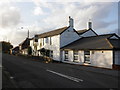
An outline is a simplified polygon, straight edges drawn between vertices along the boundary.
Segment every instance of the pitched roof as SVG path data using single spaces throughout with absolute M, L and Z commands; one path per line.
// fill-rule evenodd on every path
M 22 49 L 24 49 L 28 47 L 30 43 L 31 38 L 30 40 L 30 38 L 26 38 L 23 42 L 18 45 L 22 46 Z
M 104 49 L 102 50 L 109 49 L 114 49 L 119 48 L 120 50 L 120 39 L 116 40 L 110 39 L 108 38 L 114 35 L 116 34 L 107 34 L 105 35 L 94 36 L 88 37 L 84 37 L 73 42 L 61 48 L 61 49 L 65 49 L 78 50 L 93 50 L 98 49 L 96 50 L 101 50 Z
M 91 29 L 87 29 L 79 30 L 77 31 L 79 35 L 80 35 L 90 30 L 96 34 L 97 35 L 98 35 L 95 31 L 90 28 Z
M 17 46 L 12 49 L 12 50 L 17 51 L 19 51 L 19 46 Z
M 81 34 L 85 33 L 87 30 L 88 29 L 84 29 L 82 30 L 77 30 L 78 33 Z
M 64 27 L 51 31 L 40 34 L 38 34 L 38 38 L 39 36 L 40 38 L 52 36 L 60 34 L 68 28 L 67 26 L 65 27 Z

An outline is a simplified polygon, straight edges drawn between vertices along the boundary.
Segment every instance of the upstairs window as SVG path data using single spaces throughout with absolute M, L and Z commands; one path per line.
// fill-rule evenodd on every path
M 50 37 L 50 45 L 52 45 L 52 37 Z
M 48 43 L 48 37 L 45 38 L 45 43 Z
M 43 39 L 43 47 L 44 45 L 44 37 Z
M 42 47 L 42 39 L 38 40 L 40 41 L 40 47 Z
M 35 35 L 35 42 L 38 42 L 38 35 Z

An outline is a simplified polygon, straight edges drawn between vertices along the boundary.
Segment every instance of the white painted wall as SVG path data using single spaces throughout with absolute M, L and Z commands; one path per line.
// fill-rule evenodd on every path
M 69 54 L 68 58 L 71 63 L 73 60 L 73 51 L 71 50 L 69 51 L 68 52 L 68 56 Z
M 65 52 L 66 51 L 62 50 L 61 51 L 62 55 L 61 53 L 62 59 L 61 57 L 62 60 L 60 61 L 64 62 L 65 56 Z
M 83 64 L 84 62 L 84 51 L 81 50 L 77 52 L 80 52 L 78 53 L 79 55 L 79 60 L 80 62 L 78 63 Z
M 60 59 L 60 35 L 54 35 L 56 36 L 52 36 L 51 39 L 52 44 L 50 46 L 50 43 L 45 43 L 44 41 L 44 44 L 42 48 L 49 49 L 49 50 L 53 50 L 53 59 L 59 61 Z M 50 37 L 49 38 L 50 40 Z
M 120 65 L 120 51 L 115 51 L 115 63 L 116 65 Z
M 80 38 L 80 36 L 75 32 L 74 31 L 72 27 L 70 27 L 60 35 L 60 47 L 62 47 Z
M 38 44 L 36 41 L 35 43 L 33 38 L 31 41 L 30 39 L 30 45 L 32 49 L 32 55 L 34 56 L 38 56 L 38 50 L 37 52 L 38 48 Z M 36 44 L 37 46 L 37 50 L 35 49 L 34 44 Z
M 81 35 L 80 36 L 84 37 L 95 36 L 97 35 L 91 30 L 90 30 L 86 32 Z
M 33 44 L 34 40 L 30 40 L 30 45 L 33 51 L 34 48 Z
M 72 63 L 79 64 L 83 64 L 84 62 L 84 51 L 78 51 L 78 60 L 80 61 L 74 62 L 73 61 L 74 57 L 73 52 L 73 50 L 68 50 L 68 61 L 67 62 Z M 65 60 L 65 53 L 63 49 L 62 54 L 62 62 L 66 62 Z
M 68 51 L 69 55 L 68 53 L 69 57 L 68 55 L 69 59 L 68 61 L 64 61 L 64 50 L 63 53 L 62 57 L 63 57 L 62 61 L 65 62 L 76 64 L 87 65 L 99 67 L 108 68 L 112 68 L 113 60 L 113 51 L 109 51 L 111 50 L 108 51 L 104 51 L 102 54 L 102 51 L 94 51 L 94 55 L 91 50 L 90 53 L 90 63 L 92 64 L 88 64 L 84 63 L 84 51 L 82 50 L 77 51 L 80 53 L 78 53 L 79 55 L 79 62 L 77 63 L 73 62 L 73 51 L 71 50 Z M 120 55 L 120 52 L 119 53 Z
M 72 50 L 68 50 L 68 62 L 73 62 L 73 51 Z M 62 56 L 61 54 L 62 58 L 63 63 L 65 60 L 65 51 L 62 51 Z
M 34 39 L 30 40 L 30 45 L 32 49 L 32 55 L 34 55 L 34 51 L 33 53 L 34 47 L 34 40 L 32 40 Z
M 94 53 L 93 55 L 91 50 L 90 54 L 90 62 L 91 64 L 89 65 L 94 66 L 108 68 L 112 68 L 113 60 L 113 51 L 111 50 L 107 50 L 109 51 L 103 51 L 103 54 L 102 51 L 94 51 Z

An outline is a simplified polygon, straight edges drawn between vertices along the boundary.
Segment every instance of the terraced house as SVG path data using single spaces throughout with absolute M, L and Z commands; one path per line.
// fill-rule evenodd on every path
M 61 48 L 61 50 L 63 54 L 62 54 L 63 56 L 62 61 L 64 62 L 77 64 L 93 66 L 97 67 L 112 68 L 119 68 L 120 62 L 120 38 L 115 34 L 107 34 L 103 35 L 93 36 L 88 37 L 84 37 L 77 40 Z
M 56 61 L 60 61 L 66 63 L 70 63 L 77 64 L 94 66 L 99 67 L 110 68 L 119 67 L 120 63 L 119 57 L 120 55 L 120 49 L 119 45 L 120 39 L 116 34 L 112 34 L 98 35 L 92 28 L 92 22 L 90 21 L 88 22 L 87 29 L 79 30 L 75 30 L 74 27 L 74 21 L 70 16 L 69 19 L 69 26 L 67 26 L 54 30 L 40 34 L 35 35 L 35 37 L 30 40 L 30 45 L 32 48 L 32 54 L 36 56 L 40 56 L 40 50 L 44 48 L 45 49 L 49 50 L 49 54 L 48 55 Z
M 40 34 L 36 35 L 35 36 L 30 42 L 30 46 L 32 47 L 33 51 L 33 55 L 40 55 L 39 49 L 40 50 L 42 48 L 48 49 L 50 51 L 49 54 L 53 59 L 57 61 L 61 61 L 62 59 L 62 51 L 61 53 L 60 48 L 73 42 L 74 41 L 75 41 L 83 37 L 94 36 L 98 35 L 91 29 L 91 28 L 83 30 L 78 30 L 77 32 L 74 28 L 74 21 L 70 16 L 69 18 L 69 26 L 67 26 L 54 30 Z

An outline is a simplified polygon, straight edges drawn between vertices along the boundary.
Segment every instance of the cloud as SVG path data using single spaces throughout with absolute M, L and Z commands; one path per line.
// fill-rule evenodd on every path
M 44 14 L 43 10 L 39 7 L 35 7 L 34 12 L 33 11 L 34 15 L 43 15 Z
M 34 15 L 31 17 L 31 15 L 29 16 L 25 16 L 33 19 L 34 17 L 35 19 L 36 20 L 32 20 L 32 24 L 31 25 L 27 25 L 27 23 L 22 20 L 24 22 L 21 22 L 21 14 L 20 9 L 12 5 L 5 5 L 1 6 L 2 4 L 0 5 L 1 9 L 0 7 L 1 14 L 0 12 L 0 17 L 3 17 L 2 24 L 1 22 L 0 27 L 9 28 L 8 33 L 4 32 L 4 30 L 8 30 L 6 29 L 2 30 L 5 39 L 5 35 L 11 40 L 14 45 L 16 45 L 23 41 L 26 38 L 27 34 L 27 29 L 31 30 L 30 31 L 30 37 L 32 37 L 36 34 L 38 34 L 52 30 L 69 25 L 69 18 L 67 17 L 71 16 L 74 20 L 74 26 L 76 30 L 87 28 L 87 23 L 90 17 L 92 19 L 93 23 L 93 27 L 96 32 L 98 29 L 101 30 L 105 29 L 107 33 L 107 29 L 110 26 L 117 23 L 116 22 L 115 20 L 110 21 L 106 21 L 106 18 L 108 18 L 114 7 L 115 6 L 111 3 L 89 2 L 90 3 L 82 2 L 41 2 L 34 0 L 35 7 L 34 5 L 32 13 Z M 18 26 L 22 26 L 24 25 L 25 29 L 24 30 L 20 30 L 14 28 Z M 25 17 L 23 16 L 26 14 L 22 13 L 23 17 Z M 29 5 L 28 3 L 27 5 Z M 3 16 L 4 14 L 4 18 Z M 28 12 L 29 14 L 29 11 Z
M 65 26 L 69 24 L 68 21 L 69 21 L 68 18 L 70 16 L 72 16 L 74 19 L 75 24 L 74 25 L 76 29 L 80 29 L 87 28 L 87 23 L 90 18 L 92 19 L 93 23 L 95 29 L 100 28 L 98 29 L 102 28 L 106 28 L 110 26 L 112 23 L 113 25 L 112 21 L 108 22 L 105 21 L 106 18 L 109 17 L 110 12 L 111 14 L 111 9 L 113 4 L 111 3 L 103 3 L 93 2 L 89 4 L 87 3 L 72 3 L 68 2 L 70 3 L 49 3 L 43 4 L 49 6 L 48 9 L 49 7 L 50 12 L 49 16 L 43 19 L 44 22 L 48 28 L 52 27 L 56 27 L 56 28 L 58 27 Z M 41 7 L 45 7 L 46 6 L 42 6 L 40 3 Z
M 8 3 L 2 3 L 4 4 L 0 4 L 0 22 L 1 20 L 0 27 L 2 28 L 6 28 L 13 27 L 19 24 L 20 22 L 21 16 L 18 8 L 17 8 L 13 6 Z
M 12 42 L 16 41 L 17 43 L 16 37 L 18 36 L 14 34 L 16 33 L 15 29 L 19 24 L 21 21 L 21 17 L 20 13 L 19 8 L 18 8 L 13 5 L 11 4 L 13 3 L 7 2 L 0 2 L 0 40 L 10 41 L 14 41 Z

